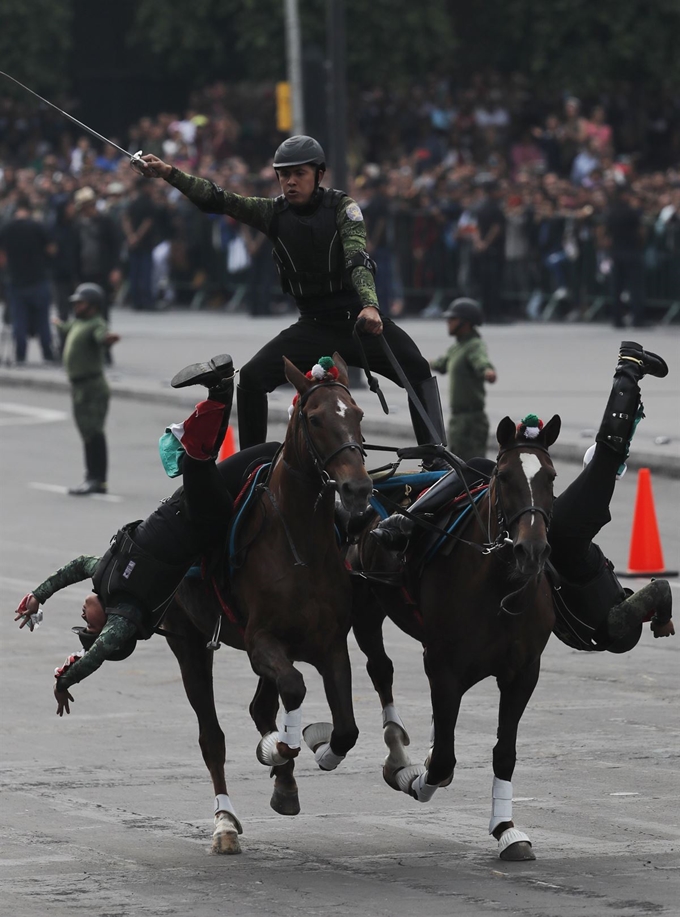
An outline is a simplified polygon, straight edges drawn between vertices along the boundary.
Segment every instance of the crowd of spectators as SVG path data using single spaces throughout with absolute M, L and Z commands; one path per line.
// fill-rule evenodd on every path
M 602 315 L 621 325 L 627 303 L 634 324 L 650 319 L 645 303 L 669 305 L 680 298 L 680 96 L 640 98 L 624 87 L 586 103 L 568 95 L 546 100 L 529 91 L 520 77 L 476 74 L 468 87 L 457 89 L 443 81 L 394 93 L 380 88 L 358 94 L 350 108 L 350 192 L 364 210 L 382 307 L 390 312 L 436 314 L 455 295 L 479 295 L 490 321 Z M 98 282 L 112 301 L 125 302 L 137 309 L 158 309 L 173 303 L 248 309 L 255 316 L 289 308 L 279 293 L 268 243 L 258 233 L 225 217 L 203 215 L 165 182 L 140 179 L 116 148 L 97 142 L 51 109 L 7 98 L 0 102 L 0 234 L 22 204 L 48 229 L 55 247 L 50 252 L 54 299 L 63 318 L 68 313 L 68 292 L 81 280 Z M 115 141 L 132 153 L 142 149 L 238 193 L 268 196 L 279 193 L 270 159 L 281 135 L 276 133 L 273 86 L 230 87 L 220 82 L 192 95 L 186 111 L 141 118 Z

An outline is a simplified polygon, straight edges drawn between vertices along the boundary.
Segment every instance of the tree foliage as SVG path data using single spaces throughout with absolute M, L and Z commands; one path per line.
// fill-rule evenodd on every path
M 73 13 L 72 0 L 62 0 L 56 3 L 52 0 L 0 0 L 0 53 L 1 69 L 42 94 L 67 89 L 67 60 L 72 41 L 71 28 Z M 3 80 L 2 94 L 14 92 L 9 81 Z M 16 92 L 23 92 L 16 87 Z

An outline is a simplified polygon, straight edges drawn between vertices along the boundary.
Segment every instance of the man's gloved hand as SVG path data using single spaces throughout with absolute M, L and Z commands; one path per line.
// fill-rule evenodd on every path
M 70 714 L 69 702 L 75 702 L 67 689 L 59 689 L 59 678 L 66 673 L 71 666 L 85 654 L 82 651 L 71 654 L 60 667 L 56 668 L 54 673 L 56 681 L 54 689 L 54 694 L 57 701 L 57 710 L 56 712 L 58 716 L 63 716 L 64 711 L 68 714 Z
M 31 631 L 42 622 L 43 614 L 39 607 L 39 603 L 36 597 L 32 593 L 28 593 L 21 601 L 15 611 L 15 621 L 20 621 L 19 625 L 20 629 L 27 625 Z

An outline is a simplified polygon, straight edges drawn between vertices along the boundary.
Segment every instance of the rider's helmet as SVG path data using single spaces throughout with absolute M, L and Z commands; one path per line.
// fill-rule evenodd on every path
M 322 147 L 314 138 L 304 135 L 296 135 L 286 139 L 278 148 L 275 154 L 273 165 L 274 169 L 307 164 L 315 165 L 319 170 L 325 170 L 326 166 L 325 159 L 325 154 Z
M 456 318 L 469 322 L 473 326 L 477 326 L 483 324 L 483 313 L 480 305 L 476 300 L 465 297 L 461 297 L 452 302 L 443 314 L 445 319 Z
M 85 302 L 91 305 L 97 306 L 101 309 L 104 305 L 105 299 L 102 287 L 94 283 L 83 283 L 78 285 L 74 293 L 69 298 L 69 302 Z

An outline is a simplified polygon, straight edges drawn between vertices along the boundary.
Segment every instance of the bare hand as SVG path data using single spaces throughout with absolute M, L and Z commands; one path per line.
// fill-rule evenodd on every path
M 107 345 L 112 345 L 116 343 L 120 340 L 120 335 L 112 332 L 108 332 L 106 336 L 104 342 Z
M 73 703 L 74 699 L 73 698 L 68 690 L 63 691 L 59 691 L 55 685 L 54 691 L 54 695 L 57 701 L 57 710 L 56 712 L 58 716 L 62 717 L 65 710 L 67 715 L 70 715 L 70 711 L 69 702 Z
M 491 369 L 487 369 L 484 374 L 484 378 L 486 382 L 491 383 L 495 383 L 497 378 L 495 370 Z
M 675 635 L 675 631 L 672 619 L 662 625 L 656 625 L 653 619 L 651 623 L 651 628 L 655 638 L 664 637 Z
M 153 154 L 145 154 L 136 162 L 145 177 L 160 177 L 166 179 L 169 177 L 172 171 L 172 166 L 168 164 Z
M 357 319 L 357 323 L 361 323 L 360 330 L 369 334 L 378 335 L 382 333 L 383 329 L 383 323 L 379 311 L 374 307 L 370 306 L 362 309 Z
M 31 616 L 39 611 L 39 603 L 36 597 L 32 593 L 28 593 L 21 601 L 15 611 L 15 622 L 20 620 L 19 628 L 21 629 L 29 623 Z

